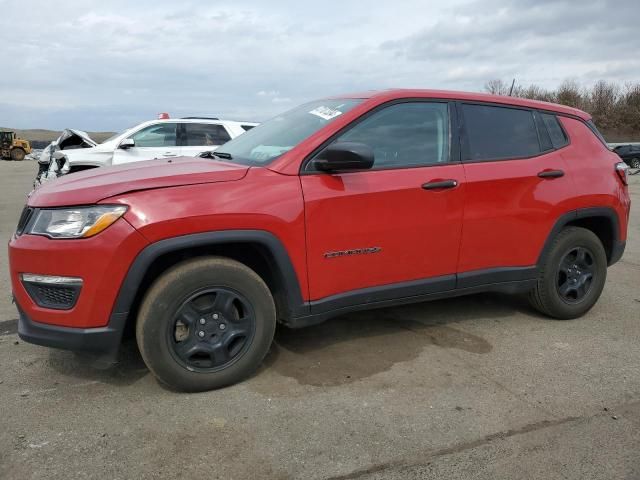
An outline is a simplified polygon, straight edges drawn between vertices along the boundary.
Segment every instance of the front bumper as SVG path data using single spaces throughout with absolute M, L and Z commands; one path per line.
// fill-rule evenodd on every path
M 17 303 L 19 315 L 18 328 L 18 334 L 21 339 L 29 343 L 55 348 L 91 353 L 103 359 L 109 363 L 115 363 L 127 316 L 126 314 L 114 314 L 106 327 L 92 328 L 72 328 L 45 324 L 33 321 Z
M 21 315 L 38 325 L 42 324 L 58 327 L 66 327 L 80 331 L 87 329 L 109 328 L 114 314 L 128 312 L 117 312 L 114 306 L 124 279 L 130 266 L 138 254 L 149 242 L 125 220 L 120 219 L 100 234 L 86 239 L 62 240 L 54 240 L 41 236 L 25 234 L 12 238 L 9 244 L 9 262 L 13 295 L 21 310 Z M 82 279 L 82 287 L 74 304 L 69 309 L 56 309 L 42 304 L 38 305 L 22 280 L 21 274 L 27 274 L 75 277 Z M 43 339 L 49 330 L 44 329 L 34 337 Z M 29 335 L 27 330 L 25 326 L 25 335 Z M 52 336 L 55 344 L 56 334 Z

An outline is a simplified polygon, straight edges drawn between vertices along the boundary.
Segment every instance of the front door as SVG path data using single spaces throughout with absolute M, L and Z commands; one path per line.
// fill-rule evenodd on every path
M 454 288 L 463 209 L 463 170 L 461 164 L 451 160 L 450 106 L 447 102 L 417 101 L 393 104 L 378 109 L 340 134 L 334 141 L 365 143 L 373 149 L 376 158 L 372 170 L 337 174 L 303 171 L 301 177 L 305 206 L 310 298 L 314 301 L 341 294 L 355 294 L 355 298 L 363 299 L 368 287 L 374 287 L 376 294 L 365 299 L 371 301 L 389 296 L 407 296 Z M 302 168 L 309 171 L 311 163 Z

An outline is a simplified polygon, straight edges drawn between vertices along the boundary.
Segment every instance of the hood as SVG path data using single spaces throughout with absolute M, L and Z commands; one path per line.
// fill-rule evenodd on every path
M 195 157 L 178 157 L 168 160 L 152 160 L 132 163 L 125 165 L 97 168 L 64 176 L 45 184 L 30 194 L 28 205 L 36 207 L 49 207 L 93 204 L 104 199 L 128 192 L 188 185 L 241 180 L 250 168 L 247 166 Z
M 74 129 L 65 129 L 56 140 L 47 145 L 38 158 L 38 162 L 42 164 L 48 164 L 50 161 L 53 153 L 59 150 L 71 149 L 88 148 L 94 147 L 99 144 L 93 140 L 86 132 Z
M 63 150 L 70 147 L 81 148 L 93 147 L 98 145 L 86 132 L 74 129 L 65 129 L 56 141 L 59 150 Z

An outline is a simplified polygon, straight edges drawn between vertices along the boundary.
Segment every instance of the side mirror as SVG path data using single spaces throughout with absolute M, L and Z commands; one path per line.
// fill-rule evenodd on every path
M 313 160 L 312 165 L 315 169 L 324 172 L 329 172 L 353 170 L 364 170 L 372 168 L 374 161 L 374 153 L 371 147 L 363 143 L 347 142 L 337 142 L 330 145 L 321 152 Z
M 135 147 L 135 142 L 133 138 L 126 138 L 120 143 L 119 148 L 127 150 L 126 149 L 133 147 Z

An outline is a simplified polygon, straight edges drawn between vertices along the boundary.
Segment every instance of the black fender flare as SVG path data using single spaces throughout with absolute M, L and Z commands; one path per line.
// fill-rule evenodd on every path
M 256 244 L 268 250 L 277 270 L 277 277 L 283 288 L 287 310 L 283 315 L 289 318 L 307 315 L 309 308 L 303 299 L 296 272 L 286 249 L 280 240 L 270 232 L 259 230 L 225 230 L 192 234 L 164 239 L 150 244 L 139 253 L 131 265 L 122 283 L 111 314 L 110 321 L 110 327 L 123 329 L 134 301 L 138 292 L 138 288 L 150 267 L 156 259 L 165 254 L 197 247 L 231 244 Z
M 590 207 L 571 211 L 564 214 L 558 218 L 548 236 L 538 258 L 537 265 L 540 267 L 550 248 L 553 240 L 564 227 L 570 223 L 576 220 L 588 218 L 605 218 L 609 220 L 612 230 L 612 238 L 613 242 L 611 254 L 609 260 L 609 265 L 611 265 L 620 259 L 624 250 L 624 242 L 620 241 L 619 227 L 620 223 L 617 213 L 612 207 Z

